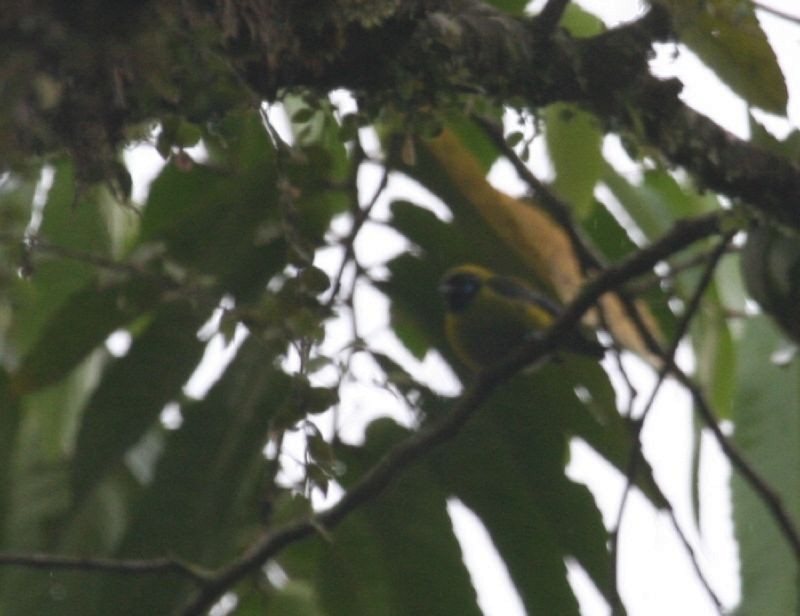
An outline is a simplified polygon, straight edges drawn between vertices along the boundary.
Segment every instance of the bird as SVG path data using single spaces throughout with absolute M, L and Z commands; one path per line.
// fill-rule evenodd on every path
M 498 274 L 482 266 L 471 264 L 464 264 L 449 269 L 442 278 L 439 287 L 445 306 L 445 332 L 448 342 L 459 359 L 471 370 L 478 371 L 498 363 L 534 336 L 554 323 L 563 308 L 558 303 L 537 291 L 520 278 Z M 557 345 L 564 350 L 598 359 L 603 358 L 606 348 L 576 329 L 567 333 Z

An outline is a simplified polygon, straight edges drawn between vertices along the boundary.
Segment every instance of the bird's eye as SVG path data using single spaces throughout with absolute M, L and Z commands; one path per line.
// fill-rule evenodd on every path
M 443 294 L 448 307 L 452 311 L 459 311 L 465 309 L 473 298 L 479 291 L 481 284 L 480 280 L 473 275 L 463 274 L 453 276 L 444 282 L 442 289 Z

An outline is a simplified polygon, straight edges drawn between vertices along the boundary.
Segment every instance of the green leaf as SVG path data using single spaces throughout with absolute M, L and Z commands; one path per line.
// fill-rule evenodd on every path
M 719 419 L 730 419 L 734 397 L 736 366 L 736 355 L 734 341 L 727 320 L 725 308 L 721 303 L 715 284 L 705 294 L 703 307 L 692 320 L 692 341 L 695 354 L 697 380 L 708 394 L 708 400 Z
M 76 499 L 80 499 L 112 469 L 121 462 L 125 453 L 155 424 L 165 404 L 182 396 L 181 390 L 201 357 L 204 346 L 196 334 L 205 317 L 185 303 L 164 304 L 156 313 L 147 328 L 134 339 L 127 354 L 109 365 L 84 411 L 76 442 L 71 481 Z
M 263 278 L 283 266 L 277 260 L 282 254 L 278 242 L 259 242 L 259 228 L 280 219 L 277 202 L 275 152 L 256 113 L 230 115 L 206 139 L 214 165 L 195 165 L 187 172 L 174 165 L 167 165 L 152 185 L 142 221 L 140 244 L 165 242 L 169 257 L 190 272 L 202 273 L 222 282 L 225 289 L 235 294 L 254 289 Z
M 316 575 L 320 601 L 328 614 L 423 615 L 481 614 L 446 509 L 447 493 L 432 472 L 423 465 L 416 465 L 406 470 L 381 497 L 368 503 L 346 519 L 331 535 L 331 541 L 317 542 L 321 553 Z M 364 474 L 388 446 L 409 434 L 390 420 L 375 421 L 368 429 L 367 440 L 363 448 L 346 448 L 338 452 L 348 469 L 342 483 L 347 486 Z
M 737 385 L 733 416 L 735 424 L 734 443 L 746 459 L 776 493 L 792 520 L 800 520 L 800 399 L 800 365 L 797 358 L 788 366 L 780 367 L 769 361 L 781 339 L 765 317 L 750 317 L 747 322 L 740 349 L 742 361 L 737 372 Z M 782 533 L 761 499 L 735 471 L 732 475 L 733 512 L 736 539 L 739 547 L 742 596 L 737 613 L 773 616 L 795 613 L 800 601 L 800 569 L 793 553 Z
M 15 319 L 11 333 L 16 351 L 20 356 L 25 355 L 36 342 L 42 340 L 42 333 L 48 322 L 68 300 L 70 296 L 86 285 L 96 274 L 96 266 L 79 258 L 70 259 L 57 254 L 39 250 L 34 262 L 35 266 L 30 278 L 15 281 L 11 291 L 15 300 Z M 42 214 L 42 220 L 37 236 L 44 241 L 67 251 L 104 257 L 108 257 L 110 250 L 110 239 L 99 191 L 93 191 L 84 199 L 76 201 L 74 169 L 69 159 L 61 159 L 53 165 L 53 183 L 47 195 Z
M 796 341 L 800 341 L 800 318 L 798 318 L 797 306 L 800 299 L 800 251 L 797 235 L 773 226 L 765 224 L 748 231 L 748 238 L 740 260 L 742 273 L 748 292 L 769 315 L 773 317 L 787 335 Z
M 242 346 L 222 377 L 203 400 L 183 405 L 184 421 L 180 428 L 165 435 L 163 453 L 156 466 L 154 478 L 131 513 L 132 519 L 116 554 L 120 557 L 147 558 L 168 554 L 207 566 L 219 566 L 233 557 L 259 534 L 259 504 L 263 498 L 266 461 L 262 452 L 266 442 L 270 420 L 289 392 L 289 377 L 271 367 L 273 358 L 258 341 L 251 337 Z M 179 578 L 163 576 L 140 576 L 135 578 L 105 577 L 97 613 L 113 613 L 118 616 L 169 614 L 192 588 Z
M 512 14 L 522 14 L 525 8 L 528 4 L 528 0 L 489 0 L 489 4 Z
M 587 215 L 582 222 L 582 226 L 592 243 L 608 261 L 614 262 L 628 255 L 638 248 L 625 229 L 614 217 L 604 203 L 594 199 L 592 206 L 589 210 Z
M 765 34 L 761 28 L 752 3 L 735 0 L 713 0 L 701 3 L 690 0 L 664 0 L 673 17 L 680 39 L 688 46 L 737 94 L 750 104 L 776 114 L 785 114 L 788 97 L 785 81 L 776 57 Z
M 298 281 L 304 290 L 308 293 L 313 296 L 319 295 L 328 289 L 330 285 L 330 280 L 327 274 L 322 270 L 316 267 L 312 266 L 302 270 L 298 276 Z
M 556 194 L 575 209 L 579 218 L 583 218 L 587 215 L 592 203 L 594 188 L 606 165 L 601 152 L 602 142 L 602 133 L 594 116 L 570 104 L 558 103 L 548 107 L 543 113 L 546 123 L 546 140 L 550 157 L 556 172 L 553 188 Z
M 691 187 L 682 186 L 669 172 L 661 169 L 645 171 L 643 182 L 637 184 L 631 183 L 608 165 L 603 175 L 602 180 L 614 195 L 648 239 L 653 239 L 665 233 L 677 220 L 708 211 L 717 210 L 720 206 L 715 196 L 710 194 L 700 195 Z
M 93 282 L 73 295 L 51 318 L 13 376 L 13 388 L 20 393 L 32 392 L 60 380 L 80 363 L 89 353 L 100 345 L 112 332 L 125 324 L 152 305 L 160 292 L 148 281 L 115 282 L 106 286 Z
M 549 505 L 540 499 L 549 492 L 542 489 L 547 482 L 552 489 L 548 499 L 558 490 L 565 497 L 563 463 L 565 455 L 563 435 L 556 431 L 546 439 L 538 439 L 528 444 L 530 451 L 537 451 L 539 456 L 532 469 L 526 466 L 531 459 L 512 445 L 513 437 L 489 417 L 489 413 L 500 414 L 515 410 L 494 399 L 488 407 L 447 449 L 452 459 L 444 454 L 435 456 L 436 464 L 447 487 L 482 520 L 506 566 L 516 589 L 529 613 L 578 614 L 578 605 L 566 578 L 565 553 L 559 541 L 557 528 L 548 514 Z M 570 511 L 564 510 L 558 526 L 566 531 L 573 527 L 574 519 L 567 519 Z M 518 430 L 530 434 L 525 425 L 508 425 L 508 432 Z M 536 563 L 536 575 L 531 575 L 531 563 Z M 587 541 L 593 535 L 584 530 Z
M 505 562 L 528 611 L 532 613 L 577 613 L 563 566 L 564 557 L 572 556 L 580 563 L 607 599 L 613 595 L 611 565 L 607 547 L 607 534 L 595 504 L 585 487 L 574 484 L 564 476 L 567 441 L 572 436 L 579 436 L 621 470 L 625 468 L 630 454 L 630 433 L 614 407 L 615 395 L 606 375 L 596 364 L 582 358 L 568 358 L 560 365 L 547 365 L 532 375 L 520 376 L 497 391 L 455 441 L 447 444 L 441 459 L 435 451 L 435 464 L 452 485 L 456 495 L 482 519 Z M 591 414 L 573 392 L 580 384 L 592 395 Z M 652 480 L 641 478 L 641 482 L 649 496 L 658 502 L 659 494 L 651 493 Z M 530 576 L 529 562 L 537 562 L 537 576 Z M 443 456 L 452 451 L 453 461 L 449 463 Z
M 602 20 L 582 8 L 574 2 L 569 2 L 565 10 L 560 25 L 568 30 L 571 35 L 577 37 L 582 38 L 599 35 L 606 29 Z

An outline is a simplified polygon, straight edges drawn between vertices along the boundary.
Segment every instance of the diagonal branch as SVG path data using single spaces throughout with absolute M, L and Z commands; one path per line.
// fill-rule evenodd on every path
M 634 445 L 626 473 L 627 481 L 619 506 L 616 522 L 612 536 L 612 546 L 611 550 L 615 570 L 618 559 L 618 546 L 619 532 L 623 516 L 639 465 L 644 461 L 641 440 L 641 434 L 646 420 L 654 405 L 657 395 L 665 381 L 671 366 L 675 365 L 675 356 L 679 346 L 700 307 L 702 298 L 711 283 L 718 264 L 725 252 L 733 234 L 728 232 L 709 256 L 702 276 L 695 289 L 670 345 L 662 357 L 663 364 L 658 372 L 657 379 L 640 415 L 634 423 Z M 673 507 L 668 502 L 667 510 L 673 526 L 689 557 L 696 574 L 710 599 L 720 614 L 723 610 L 721 601 L 716 595 L 700 566 L 693 548 L 678 522 Z
M 225 591 L 279 553 L 290 544 L 334 527 L 364 503 L 376 497 L 406 468 L 435 447 L 455 437 L 493 391 L 525 366 L 543 359 L 555 349 L 564 332 L 576 325 L 584 313 L 591 308 L 603 294 L 651 270 L 660 261 L 696 241 L 718 233 L 724 212 L 718 212 L 679 222 L 658 241 L 595 276 L 572 303 L 567 306 L 555 324 L 540 337 L 529 341 L 522 349 L 497 366 L 480 374 L 458 399 L 449 414 L 393 447 L 347 491 L 337 504 L 309 518 L 294 521 L 264 535 L 230 565 L 209 573 L 171 558 L 137 561 L 38 555 L 10 555 L 0 558 L 0 564 L 35 567 L 101 570 L 124 573 L 175 572 L 190 578 L 199 586 L 199 592 L 179 612 L 184 616 L 204 614 Z
M 780 496 L 743 456 L 724 434 L 719 426 L 712 410 L 700 388 L 681 370 L 677 366 L 673 366 L 671 370 L 673 376 L 690 392 L 697 412 L 705 424 L 710 430 L 721 449 L 736 470 L 757 494 L 772 515 L 798 561 L 800 561 L 800 534 L 794 521 L 784 505 Z
M 532 340 L 516 353 L 497 366 L 481 373 L 459 398 L 450 412 L 438 421 L 391 448 L 378 463 L 347 491 L 337 504 L 317 514 L 312 518 L 297 520 L 265 534 L 234 562 L 218 571 L 180 611 L 181 616 L 199 616 L 205 613 L 226 590 L 291 544 L 322 531 L 332 529 L 362 504 L 376 497 L 406 468 L 435 447 L 453 438 L 494 390 L 524 367 L 542 359 L 555 349 L 564 332 L 577 324 L 581 317 L 604 293 L 652 269 L 658 262 L 698 240 L 717 233 L 722 215 L 718 212 L 679 223 L 657 242 L 597 275 L 567 308 L 551 329 L 538 338 Z
M 678 367 L 668 354 L 661 351 L 644 324 L 639 321 L 634 320 L 639 332 L 648 342 L 649 349 L 663 360 L 670 374 L 690 392 L 696 411 L 705 424 L 711 431 L 720 448 L 736 470 L 759 496 L 775 520 L 795 555 L 800 562 L 800 534 L 794 521 L 785 507 L 781 498 L 764 478 L 758 473 L 724 434 L 718 424 L 716 418 L 701 389 L 685 372 Z M 670 243 L 669 236 L 677 230 L 674 229 L 661 240 Z M 572 309 L 571 304 L 567 310 Z

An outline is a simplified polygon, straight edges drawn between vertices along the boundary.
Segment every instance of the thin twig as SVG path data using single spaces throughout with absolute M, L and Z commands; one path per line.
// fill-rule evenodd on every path
M 749 463 L 729 440 L 720 429 L 715 417 L 699 386 L 673 362 L 667 364 L 670 374 L 690 392 L 697 412 L 705 424 L 711 431 L 721 449 L 732 465 L 759 496 L 772 515 L 788 542 L 796 557 L 800 562 L 800 535 L 794 522 L 784 506 L 780 497 Z M 658 352 L 658 346 L 646 326 L 639 321 L 634 320 L 634 324 L 650 350 L 663 358 L 663 353 Z
M 506 140 L 500 128 L 480 115 L 475 114 L 471 117 L 477 123 L 499 151 L 510 163 L 521 180 L 527 184 L 533 194 L 533 196 L 546 212 L 550 214 L 568 235 L 572 245 L 576 252 L 583 271 L 590 269 L 603 269 L 605 265 L 589 246 L 589 241 L 574 222 L 569 206 L 556 196 L 530 169 Z
M 349 262 L 354 258 L 355 252 L 354 244 L 363 226 L 369 218 L 370 213 L 385 190 L 388 182 L 390 172 L 388 167 L 384 166 L 382 177 L 372 197 L 365 207 L 361 208 L 355 208 L 351 229 L 347 236 L 342 243 L 345 251 L 338 271 L 333 283 L 327 305 L 330 306 L 335 301 L 341 287 L 345 270 Z
M 663 357 L 664 363 L 658 372 L 657 379 L 640 416 L 634 423 L 634 443 L 626 474 L 626 486 L 620 502 L 615 529 L 612 533 L 612 565 L 616 570 L 618 554 L 618 541 L 619 531 L 629 493 L 632 489 L 640 461 L 644 461 L 641 444 L 641 432 L 648 415 L 652 409 L 656 398 L 669 372 L 669 367 L 675 364 L 675 355 L 681 341 L 687 332 L 691 322 L 699 309 L 702 298 L 711 282 L 718 263 L 724 254 L 732 235 L 728 233 L 709 256 L 702 276 L 691 298 L 688 306 L 679 324 L 672 342 Z M 671 505 L 666 509 L 678 536 L 687 552 L 697 576 L 719 613 L 723 612 L 722 603 L 714 592 L 700 567 L 692 547 L 680 526 Z
M 647 291 L 658 286 L 665 281 L 674 279 L 679 274 L 688 270 L 705 264 L 716 248 L 712 248 L 701 252 L 677 263 L 669 263 L 669 271 L 664 275 L 653 274 L 651 279 L 644 278 L 636 281 L 626 286 L 626 290 L 630 293 L 635 296 Z M 728 245 L 725 250 L 725 254 L 731 254 L 741 252 L 739 247 Z
M 757 0 L 753 0 L 753 3 L 757 9 L 771 14 L 777 17 L 793 23 L 800 24 L 800 16 L 793 15 L 781 10 L 764 4 Z
M 187 578 L 196 584 L 202 586 L 208 583 L 212 578 L 211 573 L 198 567 L 173 558 L 135 559 L 125 560 L 119 559 L 92 557 L 78 557 L 48 554 L 0 554 L 0 565 L 5 565 L 39 569 L 97 571 L 110 573 L 131 574 L 167 573 L 172 572 Z
M 121 273 L 142 275 L 141 269 L 131 264 L 118 261 L 90 252 L 51 243 L 36 236 L 24 236 L 0 231 L 0 243 L 8 245 L 24 245 L 32 253 L 48 253 L 58 257 L 85 263 L 98 268 Z
M 676 366 L 671 366 L 671 373 L 691 394 L 696 410 L 705 424 L 711 431 L 721 449 L 732 465 L 759 496 L 763 503 L 771 513 L 795 555 L 796 560 L 800 561 L 800 535 L 794 522 L 779 496 L 768 483 L 750 464 L 724 434 L 718 424 L 712 410 L 699 387 L 681 370 Z

